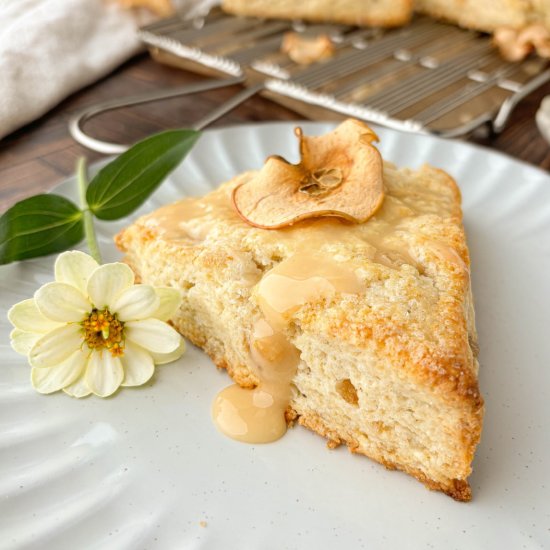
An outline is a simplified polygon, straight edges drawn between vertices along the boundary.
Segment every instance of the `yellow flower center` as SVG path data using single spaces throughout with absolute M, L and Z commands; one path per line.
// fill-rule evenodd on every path
M 94 308 L 90 314 L 85 318 L 82 324 L 84 331 L 84 339 L 90 349 L 98 349 L 105 348 L 109 350 L 114 357 L 124 356 L 124 323 L 117 318 L 116 314 L 112 314 L 107 308 L 100 310 Z

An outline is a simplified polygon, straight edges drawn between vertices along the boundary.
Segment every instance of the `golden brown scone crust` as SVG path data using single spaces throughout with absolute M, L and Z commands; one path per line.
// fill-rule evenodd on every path
M 384 163 L 386 199 L 380 212 L 362 227 L 354 226 L 352 240 L 324 244 L 326 253 L 362 259 L 369 248 L 369 226 L 397 212 L 405 212 L 394 237 L 407 245 L 413 265 L 386 266 L 364 258 L 363 276 L 368 285 L 365 295 L 340 295 L 303 306 L 296 312 L 288 337 L 301 352 L 303 363 L 294 380 L 297 390 L 287 416 L 336 443 L 344 443 L 354 452 L 362 453 L 387 466 L 405 471 L 432 489 L 440 490 L 459 500 L 469 500 L 471 494 L 467 479 L 482 427 L 483 405 L 477 382 L 477 344 L 469 275 L 470 260 L 461 221 L 460 194 L 456 184 L 445 172 L 426 166 L 417 171 L 398 169 L 390 163 Z M 251 289 L 264 273 L 293 252 L 295 230 L 307 233 L 309 225 L 297 224 L 296 229 L 271 231 L 250 227 L 228 211 L 227 217 L 202 218 L 186 228 L 182 239 L 165 233 L 158 223 L 158 212 L 140 219 L 116 237 L 116 244 L 126 255 L 126 260 L 143 282 L 173 286 L 183 291 L 184 303 L 173 323 L 181 333 L 206 351 L 218 367 L 226 368 L 235 382 L 250 388 L 258 382 L 248 354 L 247 334 L 258 311 Z M 346 379 L 355 386 L 360 403 L 348 404 L 326 379 L 336 382 Z M 252 175 L 244 173 L 214 192 L 223 196 Z M 321 223 L 337 226 L 339 222 L 331 220 Z
M 412 0 L 363 0 L 359 3 L 355 0 L 309 0 L 305 2 L 296 2 L 292 0 L 223 0 L 222 7 L 226 12 L 236 15 L 283 19 L 302 19 L 314 22 L 330 22 L 362 26 L 375 26 L 392 27 L 404 25 L 409 22 L 412 12 Z
M 550 29 L 550 3 L 546 0 L 493 0 L 489 2 L 480 2 L 476 0 L 415 0 L 415 9 L 430 16 L 452 22 L 464 27 L 488 32 L 492 32 L 499 28 L 505 27 L 519 29 L 534 23 L 541 23 Z
M 410 21 L 413 11 L 451 22 L 463 27 L 482 31 L 491 32 L 503 27 L 522 29 L 531 24 L 542 24 L 550 29 L 550 2 L 546 0 L 493 0 L 489 2 L 480 2 L 476 0 L 415 0 L 383 1 L 363 0 L 310 0 L 298 3 L 291 0 L 223 0 L 222 7 L 226 12 L 236 15 L 283 19 L 302 19 L 314 22 L 323 22 L 365 26 L 395 27 L 405 25 Z

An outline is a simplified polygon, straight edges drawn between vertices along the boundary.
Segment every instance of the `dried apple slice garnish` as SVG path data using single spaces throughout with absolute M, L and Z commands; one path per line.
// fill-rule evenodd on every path
M 339 217 L 355 223 L 364 223 L 381 207 L 383 196 L 382 158 L 372 142 L 378 140 L 377 135 L 365 124 L 355 119 L 348 119 L 330 133 L 317 137 L 304 136 L 300 128 L 296 128 L 295 132 L 299 140 L 301 162 L 295 165 L 278 156 L 270 156 L 256 176 L 235 188 L 232 195 L 233 204 L 240 217 L 250 225 L 265 229 L 275 229 L 287 226 L 308 218 L 330 216 Z

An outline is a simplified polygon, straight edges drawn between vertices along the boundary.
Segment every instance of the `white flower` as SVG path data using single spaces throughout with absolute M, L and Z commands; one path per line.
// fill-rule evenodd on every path
M 11 334 L 11 343 L 14 350 L 27 356 L 32 369 L 31 374 L 32 384 L 38 392 L 46 394 L 61 390 L 74 397 L 83 397 L 92 393 L 102 398 L 111 395 L 121 386 L 139 386 L 148 381 L 154 373 L 154 366 L 172 361 L 180 357 L 186 349 L 183 339 L 166 321 L 174 315 L 181 301 L 179 291 L 171 288 L 157 288 L 143 284 L 134 284 L 134 274 L 127 265 L 120 263 L 100 265 L 88 255 L 78 251 L 61 253 L 55 264 L 55 281 L 42 286 L 31 299 L 25 300 L 13 306 L 7 316 L 15 328 Z

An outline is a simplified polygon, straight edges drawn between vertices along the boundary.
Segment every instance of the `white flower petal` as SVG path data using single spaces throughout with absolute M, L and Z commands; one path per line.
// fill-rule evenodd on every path
M 53 367 L 61 363 L 82 346 L 83 341 L 80 324 L 67 324 L 53 330 L 40 338 L 31 349 L 29 353 L 29 362 L 34 367 Z
M 52 320 L 66 323 L 73 322 L 82 321 L 86 314 L 90 312 L 92 308 L 90 303 L 86 297 L 75 287 L 65 283 L 52 282 L 44 285 L 36 292 L 34 297 L 38 308 L 43 315 Z
M 154 372 L 154 362 L 149 352 L 138 346 L 126 340 L 126 345 L 124 351 L 124 355 L 120 358 L 124 369 L 124 380 L 121 386 L 139 386 L 147 382 L 152 376 Z
M 150 316 L 162 321 L 166 321 L 174 317 L 181 303 L 182 299 L 180 291 L 174 288 L 166 287 L 155 287 L 155 291 L 160 299 L 160 303 L 159 307 L 155 313 Z
M 32 332 L 26 332 L 16 328 L 10 333 L 10 342 L 12 349 L 18 353 L 27 356 L 34 345 L 43 335 L 43 334 Z
M 31 381 L 34 388 L 40 393 L 47 394 L 52 393 L 72 384 L 81 374 L 86 364 L 90 352 L 78 350 L 71 355 L 63 362 L 55 366 L 48 368 L 33 368 L 31 372 Z
M 186 344 L 184 339 L 180 336 L 180 343 L 178 347 L 173 351 L 169 353 L 159 353 L 149 352 L 154 361 L 155 365 L 161 365 L 172 362 L 178 359 L 183 355 L 186 350 Z
M 157 319 L 144 319 L 146 320 L 132 321 L 125 323 L 125 334 L 126 338 L 146 349 L 152 352 L 159 353 L 170 353 L 179 347 L 181 338 L 177 331 L 167 324 Z
M 15 327 L 23 331 L 32 332 L 45 333 L 61 325 L 45 317 L 38 308 L 34 299 L 30 298 L 14 305 L 8 312 L 8 319 Z
M 64 392 L 72 397 L 78 398 L 82 398 L 87 396 L 92 393 L 85 381 L 85 371 L 84 369 L 79 378 L 71 384 L 63 388 Z
M 130 267 L 122 263 L 113 263 L 109 264 L 105 264 L 99 267 L 90 275 L 87 286 L 87 293 L 90 299 L 96 308 L 101 309 L 110 306 L 121 292 L 133 285 L 134 281 L 134 275 Z
M 149 318 L 159 308 L 160 300 L 153 287 L 149 285 L 133 285 L 122 292 L 110 305 L 110 309 L 111 313 L 117 313 L 118 317 L 121 321 L 136 320 Z
M 108 350 L 105 349 L 97 351 L 93 351 L 89 360 L 85 376 L 85 382 L 93 394 L 102 397 L 106 397 L 112 394 L 118 389 L 122 382 L 124 377 L 124 373 L 120 358 L 112 356 Z
M 90 275 L 99 265 L 91 256 L 80 251 L 75 250 L 62 253 L 57 257 L 54 268 L 56 281 L 72 285 L 85 294 L 87 290 L 87 282 Z

